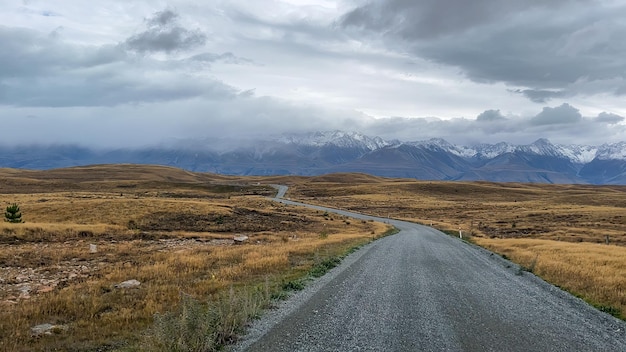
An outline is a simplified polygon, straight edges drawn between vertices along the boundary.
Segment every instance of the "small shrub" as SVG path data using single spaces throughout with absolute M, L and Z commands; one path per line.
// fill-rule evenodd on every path
M 22 218 L 22 214 L 21 214 L 19 205 L 15 203 L 12 204 L 8 206 L 7 207 L 5 213 L 5 221 L 11 223 L 21 223 L 23 222 Z

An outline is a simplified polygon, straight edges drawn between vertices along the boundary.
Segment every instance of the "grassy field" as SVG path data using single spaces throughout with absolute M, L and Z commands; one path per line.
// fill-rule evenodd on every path
M 526 270 L 530 271 L 550 282 L 555 283 L 573 293 L 581 296 L 600 309 L 606 312 L 623 318 L 626 317 L 626 283 L 624 277 L 626 270 L 626 247 L 620 246 L 610 246 L 588 243 L 572 243 L 533 239 L 497 239 L 475 238 L 476 242 L 480 245 L 509 258 L 520 265 Z
M 282 205 L 266 199 L 275 192 L 268 184 L 289 184 L 288 198 L 370 214 L 414 221 L 454 233 L 460 230 L 474 242 L 521 264 L 524 268 L 585 299 L 606 312 L 626 316 L 626 187 L 606 186 L 432 182 L 380 178 L 359 174 L 338 174 L 316 177 L 231 177 L 192 173 L 172 168 L 150 166 L 120 165 L 86 167 L 46 171 L 0 170 L 0 205 L 20 204 L 25 224 L 0 223 L 0 351 L 58 350 L 81 351 L 130 351 L 213 350 L 234 340 L 246 322 L 288 291 L 302 288 L 306 276 L 318 276 L 337 263 L 337 257 L 388 232 L 388 225 L 350 219 L 307 209 Z M 36 335 L 30 328 L 46 322 L 55 326 L 46 334 Z M 131 278 L 141 283 L 136 288 L 119 288 L 115 286 Z M 247 243 L 235 246 L 233 238 L 238 235 L 249 236 Z
M 287 290 L 301 288 L 305 275 L 319 274 L 336 263 L 336 259 L 351 249 L 385 234 L 389 229 L 385 224 L 365 222 L 272 202 L 265 197 L 274 193 L 272 188 L 253 181 L 187 172 L 165 167 L 122 165 L 43 171 L 0 170 L 0 199 L 3 207 L 14 202 L 20 204 L 25 224 L 0 223 L 0 351 L 62 350 L 77 351 L 133 350 L 214 349 L 235 339 L 245 323 Z M 34 333 L 31 328 L 41 324 L 52 324 L 52 329 L 44 334 Z M 133 288 L 119 288 L 115 286 L 127 280 L 138 280 L 140 285 Z M 237 246 L 232 239 L 239 234 L 249 236 L 246 243 Z M 202 330 L 210 339 L 196 339 Z
M 555 185 L 475 182 L 430 182 L 396 179 L 385 179 L 362 175 L 354 182 L 351 175 L 338 175 L 314 177 L 304 182 L 295 182 L 289 192 L 289 196 L 317 204 L 323 204 L 385 217 L 390 216 L 435 226 L 439 228 L 455 230 L 461 229 L 465 233 L 491 238 L 538 238 L 569 242 L 604 243 L 608 234 L 611 244 L 626 245 L 626 186 Z
M 294 180 L 288 196 L 305 201 L 386 217 L 391 217 L 425 224 L 449 232 L 462 231 L 465 237 L 480 245 L 506 256 L 550 282 L 563 288 L 616 316 L 626 317 L 626 202 L 626 186 L 557 185 L 474 182 L 429 182 L 410 180 L 380 178 L 364 175 L 337 174 L 310 178 L 306 180 Z M 607 237 L 610 245 L 606 245 Z

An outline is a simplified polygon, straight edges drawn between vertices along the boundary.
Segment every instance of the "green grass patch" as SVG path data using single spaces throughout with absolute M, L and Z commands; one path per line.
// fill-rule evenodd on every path
M 619 319 L 625 320 L 621 313 L 619 309 L 611 306 L 601 305 L 594 305 L 597 309 L 601 311 L 611 315 Z
M 327 273 L 327 272 L 341 263 L 341 258 L 337 257 L 333 257 L 326 259 L 321 262 L 313 267 L 310 271 L 309 274 L 313 277 L 318 278 L 322 276 Z

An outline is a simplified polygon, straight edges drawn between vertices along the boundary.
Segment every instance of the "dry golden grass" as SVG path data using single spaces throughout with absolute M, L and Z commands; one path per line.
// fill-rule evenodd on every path
M 385 217 L 389 216 L 430 225 L 445 231 L 463 231 L 466 236 L 470 234 L 476 243 L 503 254 L 527 268 L 537 259 L 534 272 L 550 282 L 560 286 L 615 314 L 626 316 L 626 224 L 626 186 L 557 185 L 475 182 L 434 182 L 394 179 L 368 178 L 365 183 L 353 182 L 350 175 L 332 175 L 307 182 L 297 179 L 293 180 L 288 196 L 307 202 L 327 205 Z M 611 246 L 603 245 L 607 235 Z
M 557 185 L 473 182 L 431 182 L 372 178 L 365 184 L 351 182 L 348 176 L 340 182 L 294 182 L 288 196 L 309 202 L 325 204 L 384 217 L 389 216 L 423 223 L 443 229 L 457 230 L 461 228 L 465 233 L 471 232 L 477 236 L 505 238 L 537 238 L 576 242 L 604 243 L 607 234 L 613 244 L 626 245 L 626 186 Z
M 579 295 L 595 305 L 614 314 L 619 313 L 622 317 L 626 317 L 626 262 L 626 247 L 584 243 L 567 243 L 548 240 L 528 239 L 496 239 L 478 238 L 474 240 L 480 245 L 505 256 L 527 268 L 532 267 L 533 272 L 550 282 Z
M 3 203 L 19 203 L 26 223 L 18 224 L 0 223 L 0 350 L 13 351 L 56 350 L 89 350 L 135 346 L 142 341 L 142 334 L 152 325 L 155 314 L 176 310 L 182 297 L 192 297 L 202 301 L 226 298 L 240 303 L 227 293 L 233 288 L 265 286 L 268 293 L 280 292 L 284 284 L 305 274 L 315 265 L 328 258 L 340 255 L 352 247 L 368 242 L 387 231 L 388 226 L 380 223 L 356 221 L 338 216 L 325 217 L 321 212 L 275 203 L 261 196 L 274 193 L 270 187 L 259 185 L 247 186 L 245 179 L 196 174 L 168 168 L 131 166 L 99 166 L 47 172 L 4 170 L 0 172 L 8 181 L 0 186 L 0 198 Z M 67 325 L 50 336 L 31 336 L 30 327 L 45 323 Z M 141 281 L 137 289 L 116 289 L 114 285 L 129 279 Z M 233 246 L 232 237 L 243 233 L 250 238 L 247 244 Z M 223 343 L 238 331 L 234 322 L 220 338 Z M 98 245 L 96 254 L 88 251 L 92 244 Z M 244 300 L 250 306 L 259 304 Z M 27 293 L 18 291 L 28 286 Z
M 252 287 L 265 292 L 278 292 L 282 286 L 306 273 L 312 266 L 385 232 L 386 225 L 324 216 L 319 212 L 274 203 L 263 197 L 274 193 L 265 183 L 290 184 L 288 197 L 313 203 L 424 223 L 445 230 L 461 230 L 474 235 L 474 240 L 528 267 L 537 258 L 534 272 L 600 306 L 613 307 L 624 314 L 624 283 L 621 279 L 626 261 L 622 245 L 626 245 L 626 187 L 437 182 L 377 178 L 360 174 L 339 174 L 316 177 L 229 177 L 191 173 L 171 168 L 119 165 L 45 171 L 0 170 L 0 205 L 19 202 L 26 224 L 0 224 L 0 274 L 3 281 L 0 290 L 0 346 L 7 351 L 49 350 L 85 350 L 140 342 L 142 332 L 152 326 L 154 314 L 175 310 L 182 297 L 238 302 L 253 315 L 259 305 L 245 293 L 242 299 L 233 298 L 232 288 Z M 32 337 L 29 327 L 46 322 L 68 325 L 69 329 L 50 336 Z M 23 283 L 16 275 L 25 273 L 32 278 L 30 299 L 19 299 L 14 288 Z M 112 286 L 127 279 L 136 279 L 143 283 L 138 289 L 116 290 Z M 250 243 L 240 246 L 231 245 L 233 234 L 250 235 Z M 235 324 L 227 324 L 221 338 L 223 342 L 236 332 Z M 50 293 L 35 293 L 51 285 L 50 277 L 59 281 Z M 220 308 L 224 316 L 234 321 L 232 308 Z M 597 245 L 607 236 L 616 246 Z M 89 244 L 98 244 L 98 253 L 88 253 Z M 148 345 L 147 349 L 168 347 Z

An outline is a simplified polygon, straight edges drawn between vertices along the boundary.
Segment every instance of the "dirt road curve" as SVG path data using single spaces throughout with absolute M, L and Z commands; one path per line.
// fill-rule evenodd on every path
M 401 232 L 373 243 L 354 254 L 328 276 L 286 302 L 281 307 L 254 324 L 249 333 L 235 349 L 250 351 L 626 351 L 626 323 L 600 312 L 574 297 L 526 273 L 520 274 L 516 266 L 498 256 L 427 227 L 399 221 L 391 221 Z M 344 212 L 339 213 L 368 220 L 372 217 Z M 285 203 L 295 205 L 299 204 L 281 199 Z

